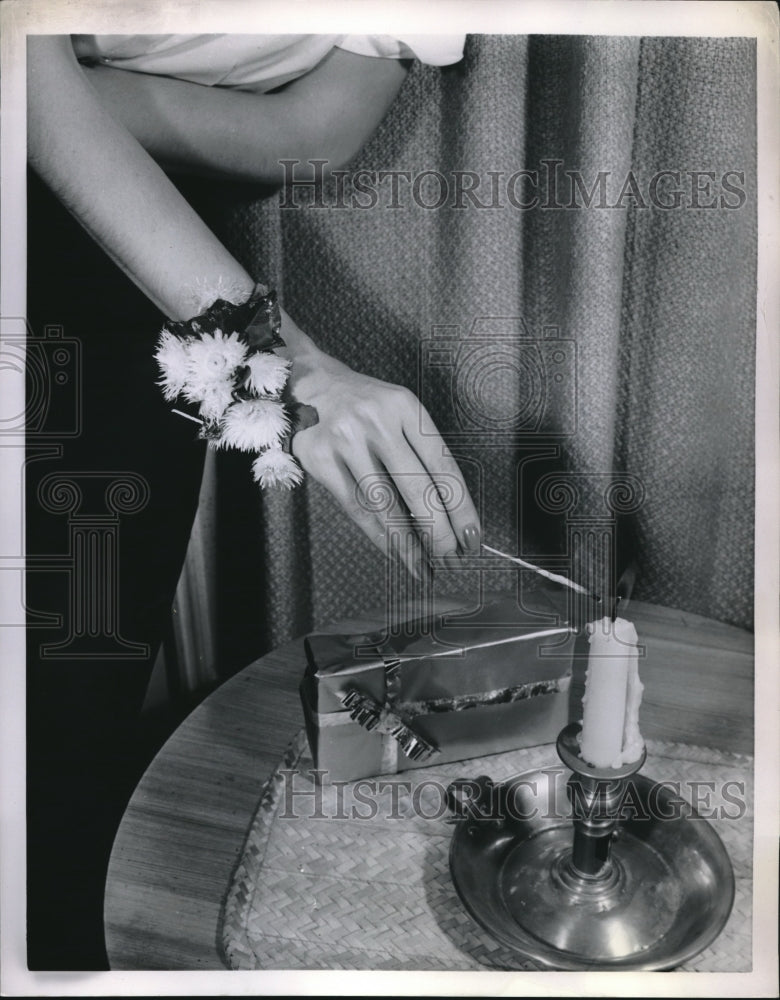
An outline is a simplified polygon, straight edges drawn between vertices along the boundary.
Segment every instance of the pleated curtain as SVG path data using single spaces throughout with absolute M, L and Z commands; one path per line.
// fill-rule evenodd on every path
M 484 542 L 583 579 L 590 571 L 574 543 L 589 526 L 613 525 L 618 566 L 636 565 L 633 597 L 751 628 L 753 588 L 756 199 L 755 49 L 748 39 L 472 35 L 462 64 L 442 69 L 415 64 L 389 114 L 343 178 L 327 181 L 320 196 L 303 188 L 271 193 L 252 187 L 200 182 L 188 189 L 195 204 L 250 273 L 276 284 L 286 309 L 323 349 L 365 374 L 409 386 L 423 400 L 459 463 L 481 512 Z M 293 492 L 258 491 L 245 456 L 226 454 L 210 458 L 173 621 L 185 687 L 224 678 L 283 641 L 350 614 L 388 602 L 389 577 L 384 561 L 321 486 L 310 480 Z M 397 172 L 396 208 L 391 205 L 390 179 L 375 180 L 376 206 L 338 208 L 372 199 L 358 190 L 360 170 Z M 438 575 L 437 592 L 472 592 L 476 569 Z M 510 578 L 497 569 L 484 574 L 488 585 L 505 586 Z

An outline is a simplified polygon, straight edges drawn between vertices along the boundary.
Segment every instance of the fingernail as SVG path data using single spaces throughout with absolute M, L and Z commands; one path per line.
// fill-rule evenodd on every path
M 478 554 L 480 550 L 480 536 L 478 528 L 475 524 L 469 524 L 464 530 L 463 535 L 464 547 L 469 553 Z

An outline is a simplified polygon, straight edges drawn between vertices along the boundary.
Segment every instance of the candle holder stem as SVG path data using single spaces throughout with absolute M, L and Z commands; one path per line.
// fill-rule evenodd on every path
M 615 769 L 597 768 L 584 761 L 579 755 L 579 725 L 573 723 L 560 732 L 556 747 L 562 762 L 573 772 L 567 783 L 567 794 L 572 807 L 573 831 L 572 849 L 558 861 L 557 876 L 573 893 L 619 891 L 622 880 L 621 867 L 612 858 L 612 843 L 617 832 L 627 779 L 641 769 L 646 757 L 644 749 L 639 760 Z
M 574 831 L 571 864 L 572 872 L 580 877 L 592 879 L 607 875 L 611 866 L 611 845 L 617 824 L 617 811 L 621 798 L 622 782 L 606 782 L 573 774 L 567 784 L 567 792 L 572 805 Z

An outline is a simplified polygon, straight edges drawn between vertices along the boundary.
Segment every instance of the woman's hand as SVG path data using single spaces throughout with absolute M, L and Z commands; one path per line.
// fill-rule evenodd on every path
M 296 329 L 296 333 L 308 343 L 295 357 L 290 386 L 297 401 L 316 407 L 320 422 L 295 434 L 291 449 L 305 471 L 328 489 L 357 524 L 382 551 L 399 557 L 416 576 L 424 572 L 428 562 L 452 566 L 459 553 L 478 553 L 481 547 L 478 515 L 457 463 L 449 454 L 427 411 L 410 390 L 359 373 L 318 349 Z M 290 326 L 283 326 L 283 335 L 290 344 Z

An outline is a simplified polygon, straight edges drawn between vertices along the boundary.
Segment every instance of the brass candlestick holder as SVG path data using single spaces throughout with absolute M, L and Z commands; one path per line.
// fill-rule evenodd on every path
M 542 968 L 564 970 L 659 970 L 675 968 L 709 945 L 724 927 L 734 899 L 734 878 L 729 858 L 719 837 L 688 803 L 668 787 L 638 774 L 646 757 L 617 769 L 592 767 L 579 757 L 579 723 L 564 727 L 557 741 L 558 754 L 571 775 L 556 767 L 529 772 L 497 786 L 488 777 L 453 782 L 448 789 L 449 806 L 458 817 L 450 853 L 450 866 L 456 890 L 472 916 L 496 939 Z

